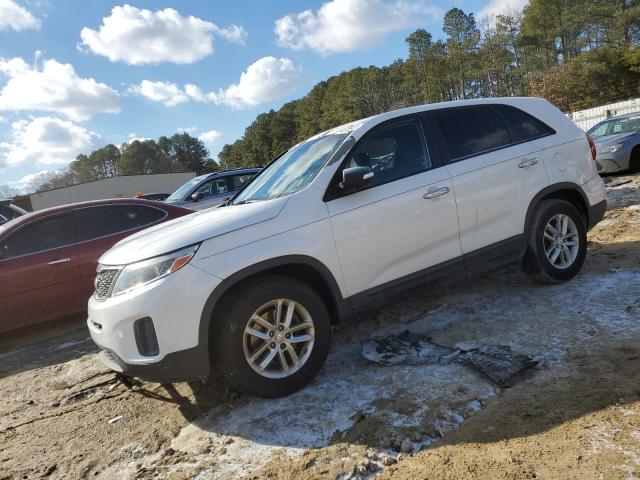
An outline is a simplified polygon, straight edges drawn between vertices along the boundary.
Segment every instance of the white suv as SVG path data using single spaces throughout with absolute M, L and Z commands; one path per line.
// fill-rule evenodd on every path
M 96 280 L 96 292 L 90 300 L 88 326 L 106 364 L 124 374 L 162 382 L 206 378 L 214 365 L 238 389 L 263 397 L 285 396 L 304 386 L 322 366 L 330 347 L 331 325 L 398 292 L 457 271 L 518 261 L 526 272 L 545 282 L 563 282 L 577 274 L 586 258 L 586 232 L 603 217 L 606 207 L 604 184 L 597 173 L 588 138 L 568 118 L 545 100 L 534 98 L 504 98 L 434 104 L 393 111 L 331 129 L 293 147 L 271 163 L 223 207 L 200 212 L 156 226 L 121 241 L 101 257 Z

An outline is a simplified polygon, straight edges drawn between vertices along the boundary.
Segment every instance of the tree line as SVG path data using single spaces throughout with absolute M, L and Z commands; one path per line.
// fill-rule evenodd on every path
M 355 68 L 316 84 L 305 97 L 259 115 L 247 128 L 242 138 L 224 146 L 217 160 L 224 168 L 263 165 L 292 145 L 328 128 L 393 109 L 427 103 L 483 97 L 532 95 L 544 97 L 566 112 L 640 96 L 640 0 L 531 0 L 520 15 L 499 15 L 492 26 L 481 28 L 472 14 L 455 7 L 447 11 L 443 20 L 444 39 L 434 40 L 433 35 L 425 29 L 418 29 L 407 37 L 408 56 L 385 67 Z
M 118 147 L 110 144 L 87 155 L 79 155 L 63 172 L 43 174 L 34 179 L 28 190 L 39 191 L 119 175 L 194 171 L 198 174 L 213 170 L 263 165 L 294 144 L 328 128 L 393 109 L 427 103 L 482 97 L 534 95 L 544 97 L 566 112 L 640 96 L 640 0 L 531 0 L 520 15 L 499 15 L 493 24 L 485 28 L 478 25 L 473 15 L 455 7 L 447 11 L 443 19 L 444 38 L 436 40 L 426 29 L 418 29 L 406 37 L 407 58 L 399 59 L 385 67 L 358 67 L 318 83 L 303 98 L 285 104 L 279 109 L 262 113 L 248 126 L 240 139 L 223 147 L 215 163 L 201 140 L 184 133 L 152 140 L 134 141 Z
M 88 154 L 80 154 L 62 171 L 41 173 L 33 178 L 27 188 L 28 192 L 38 192 L 102 179 L 119 175 L 135 175 L 182 172 L 195 172 L 199 174 L 216 170 L 218 167 L 216 162 L 210 158 L 209 152 L 202 141 L 185 132 L 168 137 L 162 135 L 157 141 L 152 139 L 136 140 L 123 144 L 119 147 L 109 144 Z

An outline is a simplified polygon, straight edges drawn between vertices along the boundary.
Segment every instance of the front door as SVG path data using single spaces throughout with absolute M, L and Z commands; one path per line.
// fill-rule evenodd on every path
M 335 242 L 348 293 L 351 295 L 398 280 L 460 256 L 459 229 L 451 180 L 446 167 L 436 167 L 427 147 L 420 118 L 399 119 L 376 127 L 358 142 L 339 170 L 330 189 L 337 191 L 334 183 L 341 178 L 341 169 L 355 166 L 370 166 L 374 172 L 373 182 L 362 191 L 338 193 L 327 203 Z
M 36 219 L 15 231 L 8 232 L 5 238 L 0 239 L 0 332 L 49 320 L 80 311 L 85 300 L 81 294 L 77 263 L 74 222 L 72 213 L 65 213 Z

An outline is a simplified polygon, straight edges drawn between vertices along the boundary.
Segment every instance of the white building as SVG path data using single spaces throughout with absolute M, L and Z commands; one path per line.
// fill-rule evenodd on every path
M 33 211 L 55 206 L 84 201 L 100 199 L 133 197 L 139 192 L 143 194 L 152 193 L 171 193 L 187 181 L 195 177 L 194 171 L 187 173 L 176 173 L 141 175 L 117 176 L 71 186 L 58 188 L 29 195 Z

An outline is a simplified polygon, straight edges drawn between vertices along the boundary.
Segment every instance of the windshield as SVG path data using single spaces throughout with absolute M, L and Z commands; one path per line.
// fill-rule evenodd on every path
M 586 134 L 594 138 L 618 134 L 631 133 L 640 130 L 640 115 L 634 116 L 611 119 L 600 123 L 590 129 Z
M 343 134 L 332 134 L 321 136 L 297 145 L 288 151 L 266 168 L 234 199 L 233 204 L 247 203 L 253 201 L 267 200 L 292 194 L 306 187 L 315 177 L 347 135 Z
M 171 194 L 166 200 L 168 202 L 172 201 L 183 200 L 186 195 L 201 181 L 202 181 L 203 177 L 197 177 L 184 184 Z

